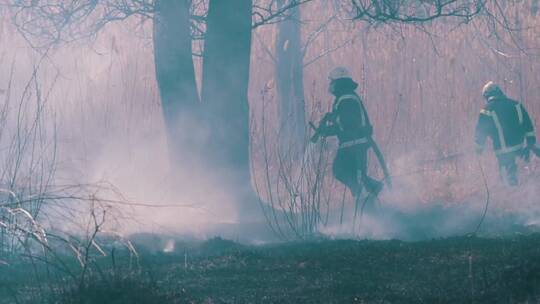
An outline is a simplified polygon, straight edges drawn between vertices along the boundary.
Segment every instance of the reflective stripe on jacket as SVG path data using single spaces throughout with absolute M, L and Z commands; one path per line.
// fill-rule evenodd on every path
M 372 127 L 366 110 L 359 96 L 353 93 L 342 95 L 336 98 L 333 108 L 333 114 L 335 118 L 335 123 L 337 127 L 336 136 L 337 134 L 340 144 L 340 148 L 348 147 L 359 144 L 368 144 L 368 137 L 372 136 Z
M 536 141 L 533 124 L 528 113 L 522 104 L 503 96 L 491 99 L 486 106 L 480 112 L 476 129 L 476 143 L 479 147 L 483 147 L 488 136 L 492 140 L 495 153 L 499 155 L 518 151 L 525 147 L 525 139 L 528 145 L 534 145 Z

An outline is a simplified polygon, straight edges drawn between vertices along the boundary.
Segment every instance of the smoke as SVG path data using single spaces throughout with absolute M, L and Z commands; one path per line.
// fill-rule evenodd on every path
M 16 35 L 6 35 L 2 37 L 3 45 L 12 45 L 12 49 L 3 48 L 0 69 L 0 88 L 4 94 L 11 82 L 11 97 L 14 101 L 9 113 L 11 134 L 17 131 L 16 107 L 33 72 L 37 71 L 35 80 L 47 98 L 44 104 L 48 115 L 43 117 L 47 122 L 47 146 L 55 149 L 55 171 L 53 185 L 83 185 L 104 184 L 111 185 L 115 191 L 104 190 L 95 195 L 103 199 L 121 199 L 129 204 L 110 204 L 116 210 L 108 228 L 123 234 L 142 232 L 210 237 L 218 233 L 216 226 L 237 222 L 240 211 L 237 204 L 238 196 L 228 186 L 227 174 L 202 163 L 182 162 L 182 159 L 194 159 L 186 155 L 170 156 L 154 73 L 152 49 L 147 33 L 141 28 L 143 38 L 127 34 L 128 29 L 115 26 L 89 43 L 71 44 L 50 52 L 46 56 L 30 48 Z M 186 122 L 179 127 L 189 131 L 191 137 L 199 137 L 203 143 L 207 133 L 195 123 Z M 42 219 L 56 228 L 68 231 L 74 228 L 59 217 Z M 35 110 L 35 93 L 31 91 L 27 108 L 21 109 L 30 113 Z M 86 206 L 73 201 L 70 207 L 84 212 Z M 171 159 L 180 160 L 180 163 L 172 163 Z
M 521 182 L 517 187 L 508 186 L 501 180 L 496 163 L 491 155 L 477 157 L 473 155 L 464 154 L 452 161 L 452 166 L 459 166 L 457 173 L 449 173 L 443 160 L 438 160 L 438 167 L 432 164 L 424 169 L 420 166 L 426 162 L 418 160 L 417 155 L 410 155 L 397 159 L 397 166 L 407 164 L 412 173 L 400 175 L 394 178 L 393 190 L 384 190 L 378 199 L 365 200 L 361 198 L 355 218 L 354 202 L 349 201 L 345 211 L 345 220 L 339 223 L 337 214 L 333 214 L 334 219 L 330 224 L 319 228 L 322 233 L 333 238 L 397 239 L 412 241 L 473 234 L 491 237 L 540 231 L 540 187 L 537 183 L 539 176 L 532 168 L 538 166 L 538 159 L 533 160 L 528 164 L 520 162 Z
M 142 38 L 130 36 L 126 28 L 113 28 L 88 45 L 72 45 L 57 51 L 45 59 L 14 35 L 4 35 L 1 45 L 12 45 L 13 49 L 3 49 L 0 81 L 0 89 L 5 90 L 9 82 L 10 68 L 14 66 L 12 96 L 20 96 L 34 69 L 39 64 L 38 80 L 47 96 L 47 107 L 51 114 L 49 128 L 56 130 L 55 139 L 58 145 L 56 184 L 90 184 L 106 181 L 115 186 L 127 201 L 137 204 L 116 206 L 122 213 L 121 225 L 115 228 L 124 233 L 147 232 L 169 235 L 187 235 L 203 238 L 218 235 L 259 242 L 275 239 L 268 230 L 258 227 L 236 225 L 241 211 L 238 202 L 239 193 L 230 190 L 227 172 L 217 172 L 211 166 L 200 163 L 183 162 L 179 165 L 171 163 L 157 89 L 155 83 L 150 40 L 142 28 Z M 394 176 L 394 188 L 381 193 L 380 201 L 368 203 L 361 217 L 359 211 L 354 221 L 355 206 L 350 197 L 347 202 L 343 222 L 339 221 L 339 203 L 333 200 L 331 219 L 328 224 L 319 227 L 320 232 L 331 237 L 352 237 L 376 239 L 397 239 L 415 240 L 473 233 L 483 216 L 488 191 L 490 195 L 488 210 L 480 232 L 491 236 L 533 230 L 540 225 L 539 188 L 534 170 L 539 167 L 537 159 L 527 166 L 521 164 L 522 185 L 516 188 L 504 186 L 499 180 L 495 161 L 492 156 L 484 156 L 482 163 L 486 171 L 488 187 L 486 191 L 476 158 L 465 153 L 457 157 L 446 157 L 429 145 L 434 143 L 427 140 L 426 146 L 416 147 L 415 152 L 401 151 L 390 151 L 388 162 Z M 187 123 L 180 127 L 190 130 L 191 136 L 204 138 L 210 135 L 195 123 Z M 194 159 L 186 155 L 185 159 Z

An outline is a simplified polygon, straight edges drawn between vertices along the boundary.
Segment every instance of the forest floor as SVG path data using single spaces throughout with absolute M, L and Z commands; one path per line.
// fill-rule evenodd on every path
M 56 288 L 56 292 L 40 298 L 40 303 L 540 303 L 540 233 L 500 238 L 457 237 L 417 242 L 352 240 L 321 240 L 306 242 L 293 242 L 259 246 L 249 246 L 218 238 L 202 242 L 177 242 L 175 250 L 170 253 L 141 251 L 136 262 L 131 259 L 131 268 L 127 267 L 127 260 L 118 253 L 115 259 L 103 258 L 99 272 L 91 274 L 92 279 L 82 288 L 75 283 L 71 289 L 67 280 L 60 280 L 64 286 Z M 0 297 L 7 303 L 17 295 L 22 304 L 24 291 L 32 290 L 24 267 L 13 268 L 10 276 L 0 269 Z M 30 302 L 37 303 L 35 295 Z

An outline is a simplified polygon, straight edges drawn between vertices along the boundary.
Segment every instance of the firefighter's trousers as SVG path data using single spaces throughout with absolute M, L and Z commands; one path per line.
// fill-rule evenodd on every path
M 336 179 L 346 185 L 355 198 L 361 194 L 363 187 L 365 187 L 368 192 L 378 194 L 378 193 L 382 187 L 382 183 L 372 178 L 367 175 L 367 153 L 369 148 L 369 144 L 360 144 L 348 147 L 339 148 L 333 163 L 333 173 Z
M 510 152 L 512 153 L 507 153 L 499 155 L 497 157 L 501 179 L 505 182 L 512 186 L 518 185 L 518 174 L 517 169 L 516 158 L 520 155 L 515 152 Z

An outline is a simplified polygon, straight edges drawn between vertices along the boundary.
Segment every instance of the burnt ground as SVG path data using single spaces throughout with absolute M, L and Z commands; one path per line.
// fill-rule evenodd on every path
M 540 233 L 499 238 L 458 237 L 416 242 L 387 241 L 327 240 L 287 243 L 259 246 L 248 246 L 217 238 L 204 242 L 177 243 L 175 251 L 170 253 L 141 251 L 137 266 L 128 269 L 126 260 L 118 253 L 114 263 L 103 260 L 98 272 L 93 272 L 92 279 L 82 289 L 76 288 L 61 288 L 38 301 L 45 303 L 540 303 Z M 5 284 L 21 287 L 20 276 L 0 276 Z M 11 295 L 16 294 L 11 287 Z

